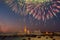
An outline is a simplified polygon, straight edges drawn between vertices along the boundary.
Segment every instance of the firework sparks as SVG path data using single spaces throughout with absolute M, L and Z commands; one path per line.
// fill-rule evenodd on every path
M 60 1 L 56 0 L 5 0 L 5 3 L 9 4 L 8 5 L 12 10 L 13 11 L 16 13 L 22 14 L 26 15 L 24 14 L 28 14 L 33 15 L 34 18 L 40 20 L 44 20 L 42 21 L 49 19 L 54 17 L 52 16 L 56 16 L 56 13 L 60 12 L 60 5 L 57 4 L 60 4 Z
M 13 11 L 16 13 L 22 14 L 26 12 L 24 12 L 25 10 L 25 5 L 24 0 L 5 0 L 5 3 L 8 4 L 8 5 L 12 10 Z
M 54 0 L 48 1 L 46 0 L 46 1 L 38 3 L 39 4 L 29 3 L 27 6 L 27 13 L 34 15 L 32 16 L 39 20 L 44 20 L 42 21 L 49 19 L 54 17 L 52 16 L 56 16 L 56 13 L 60 12 L 60 5 L 57 4 L 60 4 L 60 1 L 52 1 Z

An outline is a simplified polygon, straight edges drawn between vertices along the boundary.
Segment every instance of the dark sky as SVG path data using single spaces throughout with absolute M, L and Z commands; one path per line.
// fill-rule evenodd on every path
M 19 14 L 15 13 L 9 8 L 7 4 L 6 4 L 2 1 L 0 1 L 0 25 L 1 31 L 6 32 L 13 32 L 23 30 L 25 25 L 26 25 L 29 30 L 40 30 L 45 32 L 46 31 L 51 31 L 49 32 L 53 31 L 51 32 L 60 31 L 60 13 L 55 14 L 57 15 L 57 18 L 55 15 L 52 19 L 46 20 L 46 22 L 39 20 L 36 19 L 31 16 L 33 15 L 29 15 L 29 14 L 25 16 L 23 16 Z

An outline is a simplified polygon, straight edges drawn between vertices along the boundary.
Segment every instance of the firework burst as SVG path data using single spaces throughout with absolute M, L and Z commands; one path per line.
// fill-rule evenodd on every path
M 56 0 L 5 0 L 5 3 L 9 4 L 8 5 L 12 10 L 13 11 L 16 13 L 22 14 L 26 15 L 27 14 L 33 15 L 34 18 L 40 20 L 44 20 L 42 21 L 49 19 L 54 17 L 52 16 L 56 16 L 57 13 L 60 12 L 60 4 L 59 6 L 60 2 L 60 1 Z
M 26 7 L 27 11 L 26 9 L 27 13 L 32 14 L 34 18 L 40 20 L 44 20 L 42 21 L 49 19 L 54 17 L 52 16 L 56 16 L 56 13 L 60 12 L 60 5 L 57 4 L 60 4 L 60 1 L 50 0 L 52 1 L 46 1 L 35 4 L 33 3 L 28 3 L 27 8 Z
M 23 0 L 5 0 L 5 3 L 8 4 L 8 5 L 12 10 L 13 11 L 16 13 L 22 14 L 26 12 L 24 12 L 25 10 L 25 1 Z

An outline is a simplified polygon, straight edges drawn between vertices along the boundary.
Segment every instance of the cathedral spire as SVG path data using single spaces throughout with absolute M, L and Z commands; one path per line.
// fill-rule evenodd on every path
M 24 26 L 24 27 L 24 31 L 26 34 L 27 30 L 26 26 Z

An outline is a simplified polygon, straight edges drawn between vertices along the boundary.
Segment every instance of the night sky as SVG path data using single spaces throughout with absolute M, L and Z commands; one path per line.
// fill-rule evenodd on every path
M 46 31 L 50 32 L 53 31 L 51 32 L 60 31 L 60 13 L 55 14 L 57 15 L 57 17 L 55 16 L 52 18 L 48 20 L 45 21 L 47 22 L 41 21 L 43 20 L 38 20 L 33 17 L 31 16 L 33 15 L 29 15 L 29 14 L 25 16 L 23 16 L 12 11 L 10 7 L 9 8 L 7 4 L 6 4 L 1 0 L 0 1 L 0 32 L 18 32 L 24 29 L 24 25 L 25 26 L 30 30 L 39 30 L 45 32 Z

